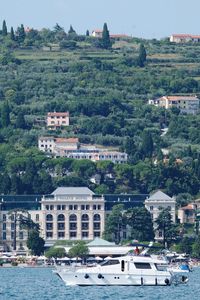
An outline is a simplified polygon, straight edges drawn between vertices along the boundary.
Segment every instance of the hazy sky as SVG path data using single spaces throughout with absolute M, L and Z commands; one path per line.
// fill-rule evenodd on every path
M 187 33 L 200 34 L 200 26 L 197 26 L 200 16 L 200 0 L 92 0 L 4 0 L 0 0 L 0 27 L 5 18 L 9 32 L 12 25 L 15 29 L 22 24 L 27 27 L 38 29 L 46 28 L 53 29 L 56 23 L 63 27 L 67 32 L 71 24 L 78 34 L 85 34 L 87 28 L 90 32 L 94 29 L 102 29 L 104 22 L 107 23 L 109 31 L 114 34 L 119 33 L 127 34 L 138 37 L 151 38 L 161 38 L 166 37 L 174 33 Z

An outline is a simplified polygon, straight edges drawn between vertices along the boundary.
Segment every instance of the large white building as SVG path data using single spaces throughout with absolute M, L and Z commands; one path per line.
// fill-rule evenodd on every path
M 112 150 L 109 150 L 101 148 L 97 148 L 93 145 L 86 145 L 80 144 L 78 138 L 56 138 L 52 136 L 48 136 L 44 137 L 39 137 L 38 142 L 38 149 L 48 154 L 54 155 L 56 157 L 63 157 L 77 159 L 88 159 L 95 162 L 96 161 L 109 160 L 115 163 L 126 163 L 128 159 L 128 155 L 126 153 Z
M 41 227 L 44 239 L 53 242 L 64 239 L 65 240 L 91 240 L 97 237 L 101 237 L 104 230 L 105 209 L 104 208 L 104 197 L 95 195 L 91 190 L 85 187 L 59 187 L 50 195 L 46 195 L 41 199 L 42 227 Z

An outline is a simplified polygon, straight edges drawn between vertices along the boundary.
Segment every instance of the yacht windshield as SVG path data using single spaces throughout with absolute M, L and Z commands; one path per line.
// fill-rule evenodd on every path
M 100 263 L 101 266 L 115 265 L 120 263 L 119 260 L 107 260 Z

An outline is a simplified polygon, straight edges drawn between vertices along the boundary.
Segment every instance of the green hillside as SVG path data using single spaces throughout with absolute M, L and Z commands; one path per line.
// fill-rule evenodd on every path
M 100 39 L 89 36 L 81 36 L 73 32 L 64 33 L 63 29 L 55 26 L 54 30 L 45 29 L 41 31 L 33 30 L 26 32 L 20 27 L 13 38 L 10 33 L 4 34 L 0 31 L 0 104 L 1 112 L 0 135 L 0 192 L 5 194 L 14 193 L 49 193 L 59 185 L 88 185 L 98 193 L 109 192 L 137 192 L 146 193 L 159 188 L 171 195 L 186 194 L 193 197 L 198 196 L 200 185 L 200 129 L 199 131 L 200 115 L 181 115 L 177 109 L 166 110 L 148 105 L 148 100 L 165 95 L 200 95 L 200 44 L 174 44 L 166 40 L 142 40 L 130 37 L 111 41 L 113 46 L 105 47 Z M 50 134 L 65 137 L 78 137 L 82 143 L 93 143 L 110 147 L 115 147 L 129 154 L 129 162 L 125 165 L 114 165 L 110 163 L 94 163 L 86 161 L 73 161 L 66 159 L 53 159 L 46 157 L 36 149 L 38 136 Z M 48 111 L 70 111 L 70 127 L 55 132 L 48 132 L 45 126 L 45 118 Z M 100 185 L 93 185 L 88 178 L 99 172 L 102 177 Z M 140 48 L 142 44 L 145 48 L 147 56 L 143 66 L 140 60 Z M 160 150 L 164 148 L 170 150 L 168 160 L 164 161 Z M 167 127 L 169 130 L 165 136 L 161 136 L 161 129 Z M 106 179 L 108 173 L 113 173 L 113 180 Z M 153 146 L 149 146 L 149 140 L 153 142 Z

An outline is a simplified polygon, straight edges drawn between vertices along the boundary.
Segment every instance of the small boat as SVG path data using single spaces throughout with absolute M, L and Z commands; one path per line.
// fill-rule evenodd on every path
M 128 255 L 116 258 L 111 258 L 108 260 L 103 261 L 103 262 L 92 267 L 82 266 L 79 268 L 59 268 L 54 272 L 64 281 L 66 285 L 74 285 L 85 286 L 98 285 L 105 286 L 109 285 L 114 286 L 114 285 L 139 286 L 145 285 L 152 286 L 167 286 L 172 284 L 175 277 L 174 273 L 168 270 L 166 262 L 157 259 L 150 256 L 136 255 Z M 179 281 L 183 283 L 188 278 L 185 276 Z

